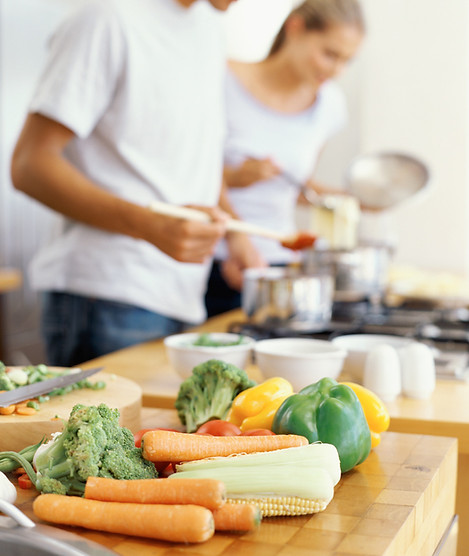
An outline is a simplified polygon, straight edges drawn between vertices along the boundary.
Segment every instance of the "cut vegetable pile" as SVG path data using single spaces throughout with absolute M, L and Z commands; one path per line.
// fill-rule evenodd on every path
M 332 499 L 342 474 L 365 460 L 371 449 L 371 428 L 374 436 L 373 447 L 389 424 L 385 407 L 365 389 L 324 378 L 295 394 L 287 380 L 276 378 L 257 385 L 242 370 L 221 361 L 211 360 L 195 368 L 193 375 L 182 384 L 177 403 L 178 415 L 187 432 L 154 428 L 133 433 L 119 426 L 119 412 L 102 404 L 98 407 L 75 406 L 63 431 L 48 442 L 42 440 L 18 453 L 0 452 L 0 471 L 11 472 L 21 465 L 30 483 L 43 493 L 34 501 L 33 511 L 39 518 L 53 523 L 182 543 L 206 542 L 217 531 L 253 531 L 264 517 L 308 515 L 323 511 Z
M 64 369 L 58 370 L 47 366 L 43 364 L 20 367 L 9 367 L 0 361 L 0 393 L 15 390 L 16 388 L 41 382 L 67 374 L 72 370 Z M 0 407 L 0 415 L 10 415 L 14 414 L 27 416 L 36 414 L 40 409 L 41 404 L 48 401 L 51 397 L 55 397 L 63 395 L 75 390 L 84 389 L 101 390 L 107 385 L 102 381 L 92 382 L 87 379 L 85 379 L 63 387 L 54 389 L 46 395 L 41 396 L 4 407 Z

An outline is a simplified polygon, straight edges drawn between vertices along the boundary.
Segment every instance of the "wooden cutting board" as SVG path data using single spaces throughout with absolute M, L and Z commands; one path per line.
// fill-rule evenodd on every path
M 66 395 L 55 397 L 40 405 L 40 409 L 34 416 L 8 415 L 0 415 L 0 451 L 12 450 L 18 451 L 27 446 L 38 442 L 44 435 L 48 436 L 54 432 L 62 430 L 62 419 L 67 420 L 73 406 L 79 403 L 86 405 L 98 405 L 103 402 L 110 407 L 119 409 L 121 425 L 126 427 L 135 432 L 140 428 L 142 391 L 139 385 L 133 381 L 125 378 L 102 372 L 100 372 L 90 378 L 90 382 L 102 381 L 106 382 L 106 387 L 100 390 L 82 389 L 73 391 Z

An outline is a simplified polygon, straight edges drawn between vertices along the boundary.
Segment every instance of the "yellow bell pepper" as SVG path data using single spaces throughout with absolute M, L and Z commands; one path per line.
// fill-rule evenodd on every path
M 359 384 L 350 382 L 344 382 L 344 384 L 350 387 L 355 393 L 362 406 L 371 434 L 371 447 L 373 448 L 379 445 L 381 439 L 380 434 L 389 428 L 390 418 L 387 408 L 381 400 L 375 393 Z
M 261 428 L 270 430 L 276 412 L 285 399 L 293 394 L 293 387 L 288 381 L 280 377 L 274 377 L 241 392 L 234 399 L 226 419 L 230 422 L 240 427 L 243 432 L 246 431 Z

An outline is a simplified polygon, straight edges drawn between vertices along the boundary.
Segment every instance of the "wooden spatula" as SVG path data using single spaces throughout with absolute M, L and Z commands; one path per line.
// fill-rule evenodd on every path
M 226 230 L 233 231 L 269 238 L 279 241 L 285 247 L 294 250 L 302 249 L 313 246 L 317 238 L 307 232 L 302 232 L 288 237 L 274 230 L 268 229 L 260 226 L 235 219 L 229 219 L 226 223 Z M 210 222 L 210 216 L 205 212 L 182 206 L 174 205 L 158 201 L 154 201 L 148 206 L 151 211 L 156 213 L 192 221 L 205 222 Z

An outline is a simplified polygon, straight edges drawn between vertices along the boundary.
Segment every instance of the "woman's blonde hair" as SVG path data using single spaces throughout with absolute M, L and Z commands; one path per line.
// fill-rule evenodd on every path
M 306 0 L 291 11 L 280 29 L 273 42 L 269 55 L 270 56 L 279 51 L 283 44 L 285 39 L 285 33 L 286 21 L 293 15 L 299 16 L 303 19 L 306 29 L 312 31 L 323 31 L 331 25 L 338 24 L 343 24 L 356 26 L 363 34 L 365 31 L 365 23 L 361 7 L 358 0 Z

